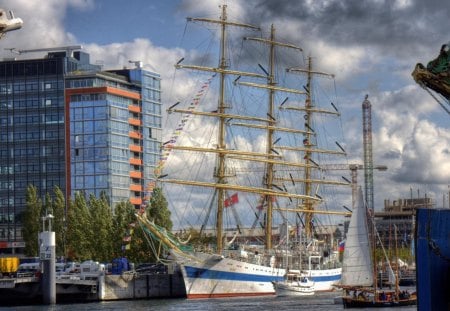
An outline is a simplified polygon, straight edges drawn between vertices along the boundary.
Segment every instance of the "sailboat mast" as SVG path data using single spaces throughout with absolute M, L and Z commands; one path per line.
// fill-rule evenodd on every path
M 311 114 L 310 108 L 312 108 L 311 99 L 311 95 L 312 89 L 311 85 L 312 75 L 312 58 L 310 55 L 308 59 L 307 86 L 306 84 L 307 93 L 306 91 L 305 109 L 305 113 L 304 117 L 305 125 L 306 129 L 310 128 Z M 312 191 L 311 176 L 311 169 L 309 166 L 305 166 L 304 172 L 305 186 L 305 195 L 310 196 Z M 306 130 L 305 137 L 303 142 L 305 149 L 305 160 L 307 163 L 312 155 L 311 148 L 311 132 Z M 311 213 L 305 213 L 305 227 L 306 235 L 308 239 L 312 237 L 313 233 L 313 228 L 312 224 L 313 214 Z M 306 199 L 304 205 L 306 210 L 313 210 L 313 201 Z
M 220 77 L 218 111 L 220 115 L 219 120 L 218 143 L 218 148 L 221 150 L 225 150 L 225 120 L 223 116 L 225 109 L 225 73 L 221 70 Z M 218 188 L 218 196 L 216 222 L 216 234 L 217 252 L 220 253 L 223 249 L 223 221 L 224 199 L 224 194 L 225 192 L 223 188 Z M 222 5 L 221 26 L 220 58 L 219 69 L 227 69 L 226 56 L 226 22 L 227 18 L 226 11 L 226 5 Z M 217 183 L 221 184 L 225 183 L 225 153 L 218 153 L 218 165 L 216 177 L 217 179 Z
M 395 224 L 394 223 L 394 227 L 395 249 L 395 256 L 396 260 L 395 267 L 396 265 L 395 276 L 395 289 L 396 297 L 399 297 L 399 257 L 398 253 L 397 234 L 397 228 Z
M 269 89 L 269 94 L 268 115 L 269 119 L 267 135 L 267 154 L 269 155 L 269 159 L 273 159 L 273 138 L 275 122 L 274 113 L 274 99 L 275 93 L 274 89 Z M 273 196 L 266 196 L 267 204 L 267 210 L 265 230 L 265 246 L 266 250 L 272 249 L 272 225 L 273 203 Z M 275 49 L 274 39 L 275 33 L 275 28 L 273 24 L 271 26 L 270 43 L 269 72 L 268 83 L 271 87 L 275 85 L 274 69 Z M 269 162 L 267 165 L 267 170 L 266 187 L 271 190 L 273 181 L 273 163 Z
M 366 221 L 370 224 L 371 228 L 370 233 L 371 231 L 370 245 L 372 252 L 372 263 L 373 267 L 372 267 L 374 283 L 373 285 L 374 293 L 374 301 L 378 301 L 379 299 L 377 292 L 378 284 L 378 266 L 376 256 L 376 229 L 373 215 L 369 214 L 367 205 L 365 205 L 366 217 Z

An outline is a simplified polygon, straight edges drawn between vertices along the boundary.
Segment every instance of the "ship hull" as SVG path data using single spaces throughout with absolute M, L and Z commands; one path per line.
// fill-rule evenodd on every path
M 310 270 L 303 270 L 303 273 L 309 277 L 315 284 L 315 292 L 323 292 L 334 291 L 335 289 L 334 285 L 338 285 L 341 278 L 342 268 L 334 268 L 332 269 Z
M 257 296 L 262 296 L 275 295 L 276 293 L 273 282 L 282 282 L 286 271 L 282 269 L 255 264 L 242 261 L 213 254 L 197 253 L 188 254 L 172 253 L 181 269 L 186 289 L 186 295 L 188 299 L 213 298 Z M 315 284 L 323 291 L 332 290 L 332 285 L 339 282 L 330 280 L 330 275 L 326 275 L 326 270 L 320 270 L 320 273 L 314 273 L 321 282 Z M 336 275 L 331 278 L 336 279 Z
M 416 279 L 419 310 L 439 310 L 450 305 L 450 284 L 449 280 L 450 270 L 450 246 L 449 242 L 450 214 L 450 209 L 431 209 L 419 208 L 416 212 L 416 243 L 415 247 L 416 251 Z

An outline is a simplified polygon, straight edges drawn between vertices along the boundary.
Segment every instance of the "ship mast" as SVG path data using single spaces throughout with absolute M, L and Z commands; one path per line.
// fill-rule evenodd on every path
M 269 45 L 269 72 L 267 72 L 267 85 L 261 85 L 253 83 L 243 82 L 239 82 L 239 84 L 260 88 L 267 89 L 269 93 L 268 111 L 267 114 L 269 118 L 268 123 L 265 127 L 267 130 L 267 134 L 266 153 L 268 157 L 268 161 L 266 167 L 265 185 L 267 189 L 272 189 L 274 181 L 274 164 L 277 164 L 272 160 L 277 156 L 274 150 L 273 136 L 276 130 L 292 132 L 292 130 L 279 128 L 276 125 L 274 102 L 276 91 L 288 92 L 298 94 L 305 94 L 305 92 L 276 86 L 277 83 L 275 79 L 275 47 L 277 46 L 286 47 L 302 51 L 300 47 L 290 44 L 275 41 L 275 28 L 273 24 L 271 26 L 270 39 L 254 38 L 244 38 L 246 39 L 261 42 Z M 268 250 L 272 249 L 272 239 L 273 209 L 273 197 L 265 195 L 264 199 L 267 204 L 265 228 L 265 249 Z M 305 135 L 306 131 L 300 131 Z
M 219 73 L 219 94 L 217 114 L 214 116 L 218 118 L 219 127 L 217 141 L 217 168 L 215 174 L 218 196 L 216 222 L 216 234 L 217 252 L 220 253 L 223 248 L 223 216 L 225 191 L 230 187 L 221 187 L 226 184 L 225 165 L 225 155 L 227 154 L 225 138 L 226 114 L 225 91 L 226 93 L 225 81 L 226 75 L 231 74 L 244 75 L 256 77 L 264 77 L 256 74 L 233 71 L 228 70 L 227 57 L 226 51 L 227 51 L 226 41 L 227 37 L 227 26 L 234 26 L 255 29 L 259 29 L 259 27 L 246 24 L 231 22 L 227 21 L 227 6 L 222 4 L 222 11 L 220 19 L 196 18 L 188 18 L 189 21 L 195 21 L 219 24 L 221 28 L 221 32 L 219 58 L 219 63 L 217 68 L 212 68 L 200 66 L 193 66 L 177 64 L 175 68 L 186 68 L 196 70 L 216 72 Z M 182 184 L 182 181 L 171 181 L 173 182 Z M 196 184 L 192 182 L 188 184 Z
M 307 86 L 306 84 L 307 92 L 307 96 L 305 102 L 306 114 L 304 115 L 305 125 L 306 128 L 310 127 L 311 116 L 311 112 L 309 110 L 311 107 L 311 84 L 312 58 L 308 56 L 308 63 Z M 312 189 L 312 183 L 309 181 L 311 177 L 311 170 L 306 166 L 304 171 L 305 185 L 305 194 L 311 195 Z M 308 133 L 306 133 L 303 143 L 306 148 L 305 153 L 305 158 L 308 162 L 312 155 L 311 150 L 311 135 Z M 313 213 L 306 213 L 305 215 L 306 235 L 309 239 L 312 235 L 312 225 Z M 313 210 L 313 202 L 307 199 L 304 201 L 305 209 L 308 210 Z
M 312 95 L 313 91 L 312 84 L 312 79 L 313 75 L 318 75 L 334 77 L 334 75 L 323 72 L 313 71 L 312 57 L 309 55 L 308 60 L 307 69 L 297 68 L 291 68 L 287 70 L 290 72 L 306 73 L 307 77 L 305 106 L 303 108 L 287 107 L 283 109 L 291 109 L 305 112 L 303 116 L 305 129 L 309 129 L 311 131 L 305 131 L 303 143 L 303 147 L 297 149 L 304 151 L 304 156 L 306 163 L 310 162 L 314 163 L 311 156 L 315 153 L 337 154 L 346 155 L 345 151 L 320 150 L 315 148 L 316 146 L 312 140 L 314 132 L 312 128 L 312 119 L 313 113 L 322 113 L 327 114 L 340 115 L 338 111 L 325 110 L 321 109 L 315 109 L 313 101 L 314 99 Z M 300 180 L 304 183 L 304 193 L 307 197 L 303 200 L 303 204 L 302 208 L 306 211 L 305 216 L 305 231 L 308 239 L 313 236 L 313 227 L 312 223 L 314 206 L 315 202 L 308 197 L 315 197 L 312 190 L 312 185 L 316 182 L 326 184 L 326 181 L 313 180 L 311 177 L 312 175 L 312 167 L 307 165 L 304 170 L 304 180 Z M 348 185 L 348 183 L 340 183 L 334 182 L 334 184 Z
M 298 167 L 317 166 L 307 163 L 294 163 L 283 160 L 280 155 L 273 151 L 273 131 L 280 131 L 304 134 L 310 130 L 299 130 L 287 128 L 280 128 L 276 126 L 276 121 L 274 117 L 274 93 L 278 91 L 304 95 L 304 91 L 277 86 L 274 75 L 275 46 L 301 49 L 293 45 L 273 41 L 275 30 L 273 26 L 270 39 L 254 38 L 245 38 L 245 39 L 257 41 L 270 45 L 269 72 L 265 72 L 266 75 L 229 69 L 227 62 L 227 25 L 259 30 L 259 27 L 246 24 L 231 22 L 227 20 L 226 5 L 223 5 L 220 19 L 197 18 L 188 18 L 189 21 L 195 21 L 219 24 L 221 28 L 219 63 L 217 67 L 211 67 L 181 64 L 181 60 L 174 66 L 178 69 L 187 69 L 217 73 L 220 77 L 219 84 L 219 95 L 217 107 L 217 111 L 213 113 L 209 112 L 189 111 L 190 114 L 218 119 L 217 148 L 211 148 L 180 146 L 171 146 L 172 149 L 196 151 L 216 154 L 216 169 L 214 173 L 215 182 L 207 182 L 164 178 L 168 175 L 161 175 L 159 182 L 214 188 L 217 192 L 216 241 L 218 254 L 223 250 L 223 224 L 224 202 L 226 191 L 231 190 L 260 194 L 267 202 L 268 206 L 266 227 L 266 248 L 270 250 L 272 246 L 271 237 L 273 204 L 271 199 L 276 196 L 293 198 L 304 200 L 318 201 L 320 199 L 302 194 L 289 193 L 285 191 L 274 189 L 273 165 L 281 165 Z M 228 108 L 225 97 L 226 91 L 225 79 L 229 75 L 266 79 L 266 84 L 239 81 L 235 80 L 236 84 L 269 90 L 268 118 L 262 118 L 238 115 L 225 112 Z M 226 133 L 225 129 L 227 125 L 251 127 L 266 130 L 268 141 L 265 153 L 240 151 L 227 149 L 226 142 Z M 265 187 L 253 187 L 237 185 L 228 182 L 226 171 L 226 159 L 232 159 L 265 163 L 266 169 Z M 248 121 L 262 122 L 264 124 L 226 122 L 232 119 Z M 170 112 L 189 112 L 181 109 L 170 109 Z
M 217 217 L 216 215 L 217 252 L 220 253 L 223 248 L 223 225 L 224 193 L 224 189 L 220 188 L 218 190 Z M 227 69 L 225 44 L 226 42 L 226 22 L 227 18 L 226 11 L 226 5 L 222 5 L 221 28 L 220 57 L 219 69 Z M 216 177 L 218 185 L 226 183 L 225 176 L 225 153 L 218 153 L 218 165 Z M 220 76 L 219 98 L 218 107 L 218 112 L 222 114 L 225 112 L 225 73 L 221 71 Z M 225 141 L 225 119 L 219 116 L 218 148 L 222 150 L 226 148 Z

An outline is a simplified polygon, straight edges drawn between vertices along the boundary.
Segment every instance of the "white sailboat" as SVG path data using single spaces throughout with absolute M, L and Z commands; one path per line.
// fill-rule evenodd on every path
M 377 270 L 374 264 L 374 253 L 372 240 L 374 241 L 376 237 L 376 231 L 372 223 L 368 223 L 367 209 L 364 203 L 361 187 L 359 189 L 357 199 L 357 204 L 353 210 L 348 229 L 344 254 L 342 276 L 340 287 L 344 288 L 344 293 L 342 300 L 345 308 L 382 307 L 393 307 L 411 305 L 416 304 L 416 294 L 405 291 L 400 291 L 398 284 L 398 276 L 390 269 L 390 278 L 396 288 L 379 288 L 377 285 Z
M 170 251 L 171 259 L 179 265 L 185 283 L 187 298 L 205 298 L 275 295 L 274 282 L 282 281 L 286 277 L 288 269 L 302 269 L 301 274 L 314 283 L 315 291 L 333 290 L 333 285 L 339 282 L 342 268 L 329 255 L 322 252 L 317 243 L 309 242 L 310 251 L 304 244 L 293 245 L 289 265 L 283 264 L 283 247 L 274 245 L 272 241 L 274 237 L 272 215 L 283 210 L 298 215 L 305 215 L 304 227 L 308 243 L 313 236 L 312 217 L 315 208 L 322 200 L 315 192 L 312 185 L 316 183 L 347 184 L 313 178 L 312 170 L 318 169 L 318 164 L 312 160 L 314 154 L 327 154 L 328 150 L 318 149 L 314 141 L 317 135 L 312 128 L 312 114 L 338 114 L 338 111 L 329 111 L 315 107 L 311 87 L 312 76 L 316 74 L 327 75 L 313 70 L 310 57 L 307 68 L 290 69 L 307 75 L 307 85 L 302 90 L 282 86 L 276 81 L 275 62 L 275 50 L 280 47 L 300 51 L 295 45 L 275 41 L 275 29 L 272 25 L 269 39 L 248 36 L 245 41 L 252 41 L 266 46 L 270 52 L 267 71 L 261 64 L 262 74 L 231 69 L 228 60 L 226 41 L 228 26 L 249 29 L 259 29 L 251 25 L 229 21 L 223 4 L 220 19 L 190 18 L 190 21 L 219 25 L 221 33 L 219 63 L 217 67 L 211 67 L 178 63 L 175 68 L 213 73 L 219 87 L 217 108 L 212 112 L 171 108 L 171 112 L 189 114 L 189 116 L 206 118 L 205 124 L 213 123 L 218 125 L 217 135 L 209 146 L 181 146 L 170 142 L 164 147 L 174 151 L 196 153 L 215 156 L 214 181 L 208 180 L 206 172 L 196 173 L 189 168 L 189 180 L 172 178 L 176 172 L 164 171 L 157 182 L 214 190 L 212 197 L 216 205 L 215 242 L 211 251 L 189 249 L 173 236 L 150 221 L 142 214 L 137 215 L 140 222 L 148 233 Z M 232 237 L 224 231 L 224 216 L 227 209 L 233 211 L 235 220 L 239 220 L 238 213 L 226 203 L 233 202 L 229 192 L 244 194 L 258 203 L 257 213 L 264 211 L 264 220 L 258 219 L 253 223 L 263 222 L 264 244 L 242 244 L 232 250 L 231 243 L 239 244 L 236 239 L 242 228 L 238 224 L 236 234 Z M 227 92 L 230 87 L 227 81 L 231 77 L 235 87 L 259 89 L 267 98 L 256 111 L 257 115 L 250 115 L 246 109 L 240 111 L 230 110 L 236 104 L 228 101 Z M 301 118 L 304 129 L 289 128 L 280 126 L 275 108 L 275 95 L 278 91 L 304 97 L 305 105 L 301 107 L 282 107 L 286 100 L 279 105 L 285 111 L 300 111 L 304 113 Z M 229 126 L 265 132 L 267 138 L 262 151 L 232 149 L 226 139 Z M 275 134 L 279 132 L 304 136 L 300 147 L 278 146 Z M 230 163 L 236 164 L 240 162 L 248 163 L 238 165 L 239 169 L 245 168 L 248 172 L 239 178 Z M 281 155 L 281 151 L 301 154 L 302 162 L 298 161 L 298 156 L 292 156 L 293 161 Z M 291 205 L 286 208 L 280 208 L 277 203 L 283 199 Z M 291 192 L 285 187 L 283 181 L 288 181 L 293 184 Z M 200 162 L 196 165 L 201 169 L 209 168 L 207 164 Z M 343 155 L 345 151 L 330 151 L 329 153 Z M 259 186 L 250 183 L 259 178 Z M 300 195 L 298 189 L 300 184 L 304 186 Z M 209 209 L 206 219 L 211 214 Z M 302 178 L 295 177 L 302 174 Z

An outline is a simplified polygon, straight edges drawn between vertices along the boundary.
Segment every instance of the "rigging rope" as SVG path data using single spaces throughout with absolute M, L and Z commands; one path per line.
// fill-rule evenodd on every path
M 439 100 L 427 87 L 423 86 L 422 86 L 438 103 L 450 116 L 450 110 L 440 101 Z M 450 105 L 450 103 L 448 102 L 446 103 Z

